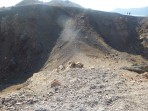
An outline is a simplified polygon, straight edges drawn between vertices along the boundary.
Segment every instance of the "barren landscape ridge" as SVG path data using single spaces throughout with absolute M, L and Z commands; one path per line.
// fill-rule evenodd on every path
M 44 3 L 37 0 L 24 0 L 12 7 L 6 7 L 0 8 L 0 111 L 148 111 L 148 17 L 133 16 L 110 12 L 106 12 L 83 8 L 79 5 L 70 1 L 54 0 Z

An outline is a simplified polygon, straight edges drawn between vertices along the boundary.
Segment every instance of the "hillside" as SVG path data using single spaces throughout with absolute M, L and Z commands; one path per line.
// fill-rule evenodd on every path
M 57 110 L 61 111 L 65 110 L 67 111 L 74 110 L 95 111 L 99 109 L 109 111 L 120 110 L 129 111 L 138 111 L 140 110 L 147 111 L 147 95 L 148 91 L 147 84 L 148 76 L 147 78 L 148 49 L 148 17 L 136 17 L 123 15 L 115 13 L 111 13 L 86 9 L 78 7 L 68 7 L 64 5 L 51 6 L 47 5 L 33 4 L 35 5 L 26 5 L 17 7 L 13 7 L 8 10 L 0 11 L 0 89 L 0 110 L 11 111 L 9 110 L 38 111 L 42 110 L 44 111 Z
M 81 6 L 68 0 L 52 0 L 49 2 L 44 2 L 37 0 L 22 0 L 22 1 L 15 5 L 15 6 L 19 6 L 32 5 L 38 4 L 51 6 L 55 6 L 64 7 L 62 6 L 67 7 L 74 7 L 83 8 Z
M 118 8 L 112 11 L 115 12 L 126 15 L 128 11 L 129 13 L 130 11 L 131 15 L 138 16 L 148 16 L 148 7 L 144 7 L 140 8 L 134 8 L 124 9 Z
M 51 0 L 50 2 L 46 2 L 45 4 L 51 6 L 57 6 L 62 7 L 60 6 L 72 7 L 76 7 L 81 8 L 81 6 L 68 0 L 63 1 L 65 0 Z
M 18 6 L 31 5 L 38 4 L 42 4 L 44 3 L 38 0 L 23 0 L 17 4 L 15 5 Z
M 60 64 L 64 63 L 68 59 L 70 55 L 73 56 L 75 52 L 74 45 L 78 51 L 80 46 L 85 47 L 87 46 L 92 47 L 101 52 L 105 54 L 106 53 L 110 52 L 111 47 L 116 50 L 133 54 L 140 54 L 143 56 L 147 56 L 145 51 L 146 50 L 141 43 L 140 38 L 136 29 L 141 18 L 130 17 L 112 13 L 100 12 L 89 10 L 77 8 L 72 8 L 64 7 L 66 8 L 42 6 L 38 5 L 36 6 L 16 7 L 9 11 L 4 11 L 0 13 L 1 18 L 1 31 L 0 35 L 1 39 L 1 63 L 0 69 L 2 70 L 1 79 L 7 77 L 7 74 L 12 75 L 19 73 L 28 73 L 35 72 L 42 68 L 46 61 L 54 55 L 61 53 L 57 58 L 62 56 L 64 57 L 60 63 Z M 66 50 L 70 51 L 66 56 L 64 55 Z M 62 48 L 59 50 L 60 46 Z

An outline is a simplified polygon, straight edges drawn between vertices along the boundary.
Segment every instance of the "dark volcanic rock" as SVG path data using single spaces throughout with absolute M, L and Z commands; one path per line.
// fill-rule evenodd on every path
M 13 77 L 18 74 L 29 74 L 29 73 L 38 71 L 43 65 L 48 57 L 49 54 L 57 40 L 61 31 L 61 27 L 57 22 L 59 17 L 66 14 L 58 9 L 54 9 L 51 7 L 31 6 L 27 6 L 25 7 L 18 7 L 14 8 L 9 11 L 6 11 L 0 12 L 0 19 L 1 17 L 0 26 L 0 64 L 1 62 L 0 69 L 0 80 L 2 79 L 9 78 Z M 23 76 L 21 75 L 21 79 Z M 56 28 L 51 28 L 54 27 Z

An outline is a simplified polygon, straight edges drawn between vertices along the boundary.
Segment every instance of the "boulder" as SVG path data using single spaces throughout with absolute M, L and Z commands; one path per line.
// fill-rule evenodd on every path
M 121 69 L 132 71 L 140 74 L 143 73 L 148 72 L 148 64 L 143 64 L 139 65 L 135 64 L 137 65 L 133 65 L 129 67 L 124 67 Z
M 85 65 L 79 62 L 76 63 L 76 68 L 83 68 L 84 66 Z
M 69 62 L 68 65 L 69 68 L 83 68 L 84 66 L 85 65 L 79 62 L 75 63 L 76 62 Z
M 64 65 L 60 65 L 58 68 L 59 71 L 61 71 L 65 69 Z

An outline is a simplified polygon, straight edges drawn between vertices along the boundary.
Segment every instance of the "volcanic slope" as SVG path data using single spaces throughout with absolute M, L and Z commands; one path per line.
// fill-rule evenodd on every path
M 100 59 L 106 55 L 111 56 L 118 55 L 117 53 L 125 52 L 132 55 L 141 55 L 141 58 L 147 58 L 147 48 L 142 44 L 142 40 L 140 39 L 141 35 L 147 31 L 146 27 L 143 29 L 141 29 L 143 22 L 148 22 L 143 18 L 138 18 L 130 16 L 126 16 L 114 13 L 110 13 L 91 10 L 89 9 L 65 7 L 58 7 L 42 5 L 33 5 L 29 6 L 12 7 L 10 10 L 5 10 L 0 12 L 1 21 L 0 34 L 0 63 L 1 61 L 0 70 L 1 71 L 0 78 L 2 80 L 7 80 L 9 76 L 9 78 L 21 75 L 21 79 L 25 75 L 29 75 L 39 71 L 41 69 L 53 69 L 61 65 L 66 65 L 68 61 L 72 61 L 73 59 L 80 62 L 85 62 L 86 66 L 91 66 L 90 62 L 83 58 L 93 58 Z
M 136 69 L 140 70 L 138 65 L 144 66 L 147 65 L 148 51 L 148 18 L 144 17 L 137 17 L 122 15 L 121 14 L 104 12 L 81 8 L 76 7 L 52 6 L 40 4 L 19 6 L 4 9 L 0 11 L 0 89 L 0 110 L 27 110 L 31 111 L 36 110 L 70 110 L 84 110 L 89 111 L 104 110 L 108 111 L 121 110 L 127 111 L 131 110 L 136 111 L 140 110 L 147 111 L 147 95 L 148 91 L 147 84 L 148 79 L 146 70 L 142 71 L 140 74 L 124 70 L 125 67 L 133 65 Z

